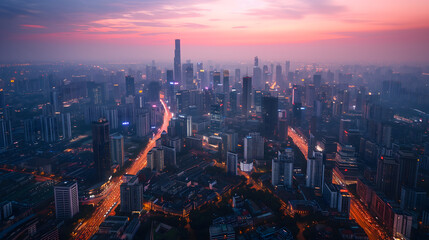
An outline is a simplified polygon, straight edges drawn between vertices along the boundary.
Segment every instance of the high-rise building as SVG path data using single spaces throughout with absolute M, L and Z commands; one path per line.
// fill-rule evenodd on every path
M 263 137 L 258 133 L 249 133 L 249 135 L 244 138 L 244 159 L 248 161 L 252 161 L 255 159 L 259 160 L 264 159 L 264 137 Z
M 10 120 L 0 119 L 0 151 L 3 149 L 7 148 L 13 142 L 12 139 L 12 131 L 11 122 Z
M 274 137 L 277 132 L 278 122 L 278 99 L 275 97 L 267 96 L 263 96 L 262 99 L 262 116 L 263 122 L 264 136 L 270 138 Z
M 279 118 L 278 129 L 278 136 L 280 141 L 287 141 L 288 139 L 288 123 L 286 118 L 281 118 L 280 120 Z
M 229 72 L 228 70 L 224 70 L 223 73 L 223 94 L 224 92 L 225 96 L 230 96 L 228 95 L 229 93 L 229 87 L 230 83 L 229 78 Z
M 100 119 L 92 123 L 93 148 L 93 152 L 95 165 L 97 176 L 97 180 L 101 182 L 106 181 L 110 177 L 111 171 L 110 143 L 109 124 L 106 119 Z
M 237 90 L 234 88 L 233 87 L 229 95 L 230 102 L 229 100 L 230 111 L 232 114 L 236 114 L 237 112 L 238 101 L 238 97 Z
M 221 84 L 221 73 L 217 71 L 213 72 L 213 89 L 216 91 L 214 92 L 218 92 L 219 87 Z
M 139 212 L 142 210 L 143 206 L 143 184 L 139 183 L 139 180 L 137 176 L 131 176 L 131 178 L 126 182 L 121 184 L 120 189 L 120 200 L 121 198 L 120 211 L 123 212 L 132 212 L 134 211 Z
M 282 185 L 289 188 L 292 187 L 293 172 L 294 158 L 294 153 L 292 149 L 291 148 L 287 148 L 283 151 L 279 151 L 278 153 L 278 157 L 273 159 L 272 162 L 272 184 L 275 186 Z
M 242 100 L 242 111 L 243 115 L 248 116 L 249 112 L 251 108 L 251 104 L 252 86 L 252 78 L 250 77 L 244 77 L 243 80 Z
M 234 84 L 238 84 L 240 81 L 241 77 L 241 73 L 240 69 L 235 69 L 234 82 L 235 80 Z
M 137 114 L 136 131 L 136 135 L 139 137 L 144 137 L 148 135 L 150 131 L 150 121 L 149 116 L 150 114 L 146 112 L 142 112 Z
M 129 96 L 135 96 L 135 86 L 134 77 L 130 76 L 126 76 L 125 79 L 125 84 L 126 94 L 127 98 Z
M 165 165 L 164 164 L 164 151 L 162 148 L 158 148 L 156 147 L 147 153 L 147 168 L 159 172 L 163 170 Z
M 192 63 L 188 60 L 187 62 L 182 65 L 183 78 L 185 87 L 189 90 L 194 89 L 196 89 L 196 86 L 193 81 L 194 75 L 193 67 L 193 63 Z
M 175 41 L 174 62 L 174 80 L 180 84 L 182 84 L 182 74 L 181 69 L 182 71 L 181 62 L 181 58 L 180 43 L 180 39 L 176 39 Z
M 35 133 L 34 128 L 33 119 L 27 119 L 25 120 L 24 121 L 24 138 L 25 142 L 31 143 L 34 142 L 35 138 L 34 133 Z M 0 129 L 0 137 L 2 137 L 2 130 Z M 1 128 L 1 122 L 0 124 L 0 128 Z M 2 142 L 2 140 L 0 140 L 0 142 Z M 0 144 L 1 147 L 1 143 Z
M 57 116 L 58 128 L 59 132 L 59 136 L 60 136 L 62 140 L 68 140 L 72 138 L 71 125 L 71 120 L 70 113 L 62 113 L 58 115 Z
M 284 89 L 286 86 L 284 84 L 282 72 L 282 68 L 280 64 L 279 64 L 277 65 L 276 66 L 276 79 L 275 77 L 276 81 L 276 84 L 282 86 Z
M 313 156 L 308 158 L 307 161 L 306 187 L 322 189 L 324 180 L 324 170 L 323 157 L 323 153 L 321 152 L 314 152 Z
M 321 85 L 321 81 L 322 79 L 321 74 L 316 74 L 314 75 L 313 76 L 313 83 L 315 88 L 319 89 Z
M 393 199 L 397 199 L 399 195 L 399 189 L 400 191 L 399 182 L 399 164 L 394 158 L 386 156 L 381 156 L 378 160 L 377 166 L 376 183 L 377 187 L 387 196 Z
M 41 133 L 42 139 L 44 142 L 51 143 L 56 142 L 58 138 L 57 126 L 57 122 L 55 117 L 49 116 L 40 116 L 41 128 Z
M 237 175 L 237 170 L 238 158 L 238 154 L 233 152 L 229 152 L 228 150 L 227 155 L 227 159 L 226 163 L 227 167 L 227 173 L 231 175 Z
M 341 213 L 347 217 L 349 217 L 350 212 L 351 194 L 345 189 L 341 189 L 339 193 L 338 194 L 338 206 L 337 210 Z
M 118 164 L 121 168 L 123 167 L 125 158 L 124 157 L 124 139 L 123 135 L 119 134 L 120 133 L 115 133 L 110 136 L 111 147 L 111 151 L 112 163 L 114 163 Z
M 410 151 L 399 151 L 396 156 L 398 163 L 399 161 L 400 179 L 400 186 L 412 187 L 416 187 L 418 174 L 417 176 L 419 165 L 419 160 L 415 154 Z
M 67 182 L 63 182 L 55 186 L 54 187 L 55 208 L 56 212 L 56 218 L 61 219 L 69 219 L 76 215 L 79 211 L 79 203 L 78 190 L 78 186 L 76 182 L 69 181 Z

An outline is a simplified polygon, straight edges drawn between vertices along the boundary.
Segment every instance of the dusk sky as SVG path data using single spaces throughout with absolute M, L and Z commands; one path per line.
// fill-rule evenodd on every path
M 0 49 L 2 62 L 36 60 L 101 60 L 109 62 L 122 61 L 147 61 L 153 59 L 159 61 L 173 61 L 174 38 L 180 38 L 182 42 L 182 62 L 189 58 L 194 61 L 205 60 L 251 61 L 252 57 L 257 55 L 263 60 L 283 61 L 287 59 L 298 61 L 307 61 L 391 63 L 429 63 L 429 1 L 425 0 L 400 1 L 396 0 L 370 0 L 348 1 L 326 0 L 292 0 L 288 1 L 272 0 L 214 0 L 200 1 L 178 0 L 72 0 L 1 0 L 0 5 Z

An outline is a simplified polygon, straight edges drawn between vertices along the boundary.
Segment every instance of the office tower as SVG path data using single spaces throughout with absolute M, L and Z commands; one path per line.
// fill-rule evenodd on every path
M 181 85 L 182 85 L 182 81 L 181 80 L 182 74 L 181 69 L 182 71 L 181 62 L 181 58 L 180 43 L 180 39 L 176 39 L 175 41 L 174 62 L 174 77 L 175 82 L 177 82 Z
M 363 109 L 363 103 L 365 95 L 365 88 L 363 87 L 359 87 L 361 88 L 357 91 L 356 96 L 356 105 L 355 103 L 356 107 L 355 110 L 359 112 L 361 112 Z
M 12 138 L 12 131 L 11 122 L 10 120 L 0 119 L 0 151 L 3 149 L 5 149 L 10 145 L 13 143 Z
M 136 131 L 136 135 L 139 137 L 144 137 L 148 135 L 150 131 L 150 126 L 149 113 L 145 112 L 142 112 L 137 114 Z
M 280 118 L 278 124 L 278 136 L 280 141 L 287 141 L 288 139 L 288 123 L 286 118 Z
M 216 93 L 219 87 L 220 84 L 221 86 L 221 73 L 217 71 L 213 72 L 213 88 L 215 91 Z
M 339 143 L 342 144 L 347 144 L 346 141 L 346 135 L 350 129 L 351 129 L 353 124 L 351 120 L 349 119 L 340 119 L 339 134 Z
M 62 140 L 68 140 L 72 138 L 71 125 L 71 120 L 70 113 L 63 113 L 59 115 L 57 115 L 57 119 L 59 134 Z
M 305 105 L 308 107 L 313 107 L 316 95 L 315 90 L 315 86 L 312 84 L 307 84 L 305 88 Z
M 110 136 L 111 147 L 111 151 L 112 163 L 118 164 L 121 168 L 124 166 L 124 159 L 125 161 L 124 154 L 124 139 L 123 135 L 119 134 L 120 133 L 115 133 Z
M 261 90 L 255 90 L 253 93 L 253 104 L 255 112 L 260 113 L 262 112 L 262 98 L 264 94 L 263 93 Z
M 151 102 L 159 102 L 160 98 L 160 94 L 161 86 L 159 82 L 160 81 L 153 81 L 148 84 L 148 92 L 147 97 L 148 95 L 148 101 Z
M 96 171 L 98 181 L 103 182 L 107 180 L 110 176 L 111 172 L 111 166 L 110 145 L 109 124 L 106 119 L 100 119 L 92 123 L 93 148 L 93 152 Z
M 341 189 L 339 193 L 338 194 L 338 206 L 337 210 L 341 213 L 347 217 L 349 217 L 350 212 L 351 194 L 345 189 Z
M 121 102 L 121 93 L 120 88 L 118 83 L 114 83 L 116 84 L 113 84 L 113 96 L 112 96 L 114 100 L 114 101 L 116 104 L 120 104 Z
M 229 93 L 229 84 L 230 86 L 229 77 L 229 72 L 228 70 L 224 70 L 223 73 L 223 92 L 227 97 Z
M 244 77 L 243 80 L 242 100 L 242 104 L 241 102 L 242 108 L 242 113 L 247 117 L 251 108 L 251 104 L 252 82 L 252 78 L 250 77 Z
M 314 155 L 308 158 L 307 161 L 306 185 L 308 187 L 321 189 L 323 185 L 324 179 L 324 170 L 323 157 L 323 153 L 319 152 L 314 152 Z
M 258 67 L 259 65 L 259 61 L 258 56 L 255 56 L 254 61 L 254 67 Z
M 262 80 L 263 78 L 263 83 L 265 84 L 270 82 L 271 78 L 270 80 L 271 75 L 268 69 L 268 67 L 269 66 L 265 65 L 263 67 L 262 73 L 263 77 Z
M 416 187 L 417 180 L 418 174 L 417 176 L 419 165 L 419 160 L 415 154 L 410 151 L 400 151 L 396 154 L 396 158 L 399 163 L 400 173 L 400 186 L 412 187 Z
M 176 94 L 177 108 L 177 112 L 183 114 L 187 114 L 189 110 L 190 100 L 190 94 L 189 90 L 181 90 Z
M 264 159 L 264 137 L 260 136 L 260 134 L 258 133 L 249 133 L 249 135 L 244 138 L 244 159 L 247 160 L 253 161 L 255 159 L 259 160 Z
M 175 129 L 175 131 L 178 137 L 181 138 L 185 138 L 191 136 L 192 136 L 192 116 L 188 115 L 186 115 L 180 114 L 177 119 L 175 119 L 176 124 Z
M 227 155 L 227 163 L 226 161 L 227 169 L 227 173 L 231 175 L 237 175 L 237 170 L 238 158 L 238 154 L 233 152 L 229 152 L 228 150 Z
M 320 88 L 321 84 L 322 77 L 321 74 L 316 74 L 314 75 L 313 76 L 313 83 L 315 88 L 318 89 Z
M 263 88 L 265 83 L 262 80 L 262 71 L 260 67 L 255 66 L 254 68 L 253 66 L 253 84 L 256 88 L 261 89 Z
M 324 200 L 328 203 L 330 209 L 331 208 L 337 208 L 338 206 L 338 200 L 339 186 L 326 181 L 324 182 L 323 195 Z
M 276 84 L 282 86 L 282 88 L 286 88 L 286 86 L 284 84 L 282 72 L 282 68 L 280 64 L 276 65 L 276 71 L 275 69 L 276 77 Z
M 118 129 L 119 125 L 119 122 L 118 109 L 114 108 L 115 109 L 108 109 L 104 110 L 104 114 L 103 115 L 109 123 L 110 130 L 114 130 Z
M 121 184 L 120 189 L 120 198 L 121 202 L 120 207 L 120 211 L 123 212 L 129 213 L 134 211 L 139 212 L 143 209 L 143 184 L 139 183 L 138 177 L 137 176 L 133 176 L 126 182 Z
M 25 142 L 30 143 L 34 142 L 35 138 L 34 133 L 35 133 L 34 128 L 33 119 L 27 119 L 25 120 L 24 121 L 24 138 Z M 0 127 L 1 129 L 1 124 L 0 123 Z M 0 129 L 0 131 L 1 133 L 2 131 Z M 2 136 L 0 133 L 0 137 Z
M 134 77 L 130 76 L 126 76 L 125 79 L 125 85 L 126 93 L 126 97 L 131 96 L 135 96 L 135 86 Z
M 273 138 L 277 132 L 278 122 L 278 99 L 275 97 L 267 96 L 263 96 L 262 99 L 262 113 L 263 123 L 264 135 L 269 138 Z
M 147 157 L 147 168 L 159 172 L 163 170 L 165 165 L 164 162 L 164 150 L 161 148 L 154 147 L 151 151 L 148 152 Z
M 187 62 L 182 65 L 183 79 L 185 87 L 189 90 L 194 89 L 196 89 L 196 87 L 193 81 L 194 74 L 193 69 L 193 63 L 192 63 L 188 60 Z
M 215 96 L 215 100 L 210 109 L 210 126 L 213 131 L 219 131 L 222 129 L 225 115 L 225 109 L 226 105 L 225 100 L 225 95 L 218 92 Z
M 341 112 L 342 114 L 345 113 L 349 112 L 350 98 L 350 93 L 347 89 L 342 92 L 342 96 L 339 97 L 342 99 L 341 105 L 342 103 L 341 107 L 342 111 Z
M 40 116 L 41 128 L 41 134 L 43 142 L 52 143 L 56 141 L 57 141 L 58 137 L 57 126 L 57 122 L 55 117 L 47 116 Z
M 230 99 L 229 104 L 230 107 L 229 108 L 231 113 L 235 115 L 237 113 L 238 95 L 237 90 L 234 88 L 232 88 L 230 93 L 229 96 Z
M 283 151 L 278 151 L 278 157 L 273 159 L 272 162 L 272 184 L 275 186 L 282 185 L 289 188 L 292 187 L 293 171 L 294 157 L 294 153 L 292 149 L 291 148 L 287 148 L 282 152 Z
M 400 191 L 399 182 L 399 164 L 394 158 L 385 156 L 381 156 L 378 160 L 377 166 L 376 183 L 377 188 L 378 188 L 389 197 L 393 199 L 397 199 L 399 195 L 399 189 Z
M 235 69 L 234 82 L 234 84 L 238 84 L 240 81 L 241 77 L 241 73 L 240 69 Z
M 61 219 L 69 219 L 76 215 L 79 211 L 79 206 L 78 187 L 77 183 L 72 181 L 62 182 L 54 187 L 55 208 L 56 212 L 56 218 Z
M 230 130 L 225 133 L 224 133 L 222 137 L 225 136 L 226 144 L 226 150 L 232 152 L 236 152 L 238 141 L 238 134 L 235 132 Z
M 176 153 L 176 149 L 173 147 L 163 145 L 162 148 L 164 151 L 164 162 L 166 166 L 172 166 L 176 167 L 177 165 L 176 158 L 177 154 Z
M 290 70 L 290 61 L 286 61 L 285 64 L 285 76 L 288 77 Z M 286 79 L 290 82 L 292 79 Z
M 57 91 L 55 87 L 51 90 L 50 95 L 50 103 L 53 109 L 52 109 L 54 114 L 61 111 L 62 104 L 59 96 L 58 89 Z

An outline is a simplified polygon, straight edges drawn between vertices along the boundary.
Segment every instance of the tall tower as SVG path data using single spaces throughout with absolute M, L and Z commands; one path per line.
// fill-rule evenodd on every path
M 116 163 L 117 164 L 122 168 L 124 164 L 124 138 L 121 134 L 117 133 L 110 136 L 111 146 L 111 152 L 112 162 Z
M 126 86 L 126 94 L 127 98 L 129 96 L 134 96 L 135 94 L 135 84 L 134 77 L 130 76 L 126 76 L 125 78 Z
M 76 182 L 62 182 L 54 187 L 55 208 L 56 212 L 56 217 L 59 219 L 64 219 L 73 218 L 73 216 L 79 212 L 78 186 Z
M 238 155 L 237 153 L 231 152 L 228 151 L 227 154 L 227 173 L 231 175 L 237 175 L 237 171 Z
M 181 60 L 180 43 L 180 39 L 176 39 L 175 41 L 175 45 L 174 68 L 174 72 L 175 82 L 179 82 L 180 85 L 181 83 L 181 78 L 182 74 L 181 69 Z
M 97 180 L 101 182 L 107 180 L 110 175 L 111 163 L 110 150 L 110 146 L 109 139 L 110 141 L 109 130 L 109 123 L 104 119 L 100 119 L 92 123 L 93 145 L 93 150 L 95 166 L 97 174 Z
M 249 111 L 251 107 L 251 101 L 252 83 L 252 78 L 250 77 L 244 77 L 243 80 L 242 102 L 242 111 L 243 115 L 247 116 Z
M 281 151 L 278 152 L 278 158 L 273 159 L 272 162 L 272 185 L 276 186 L 278 185 L 282 185 L 289 188 L 292 187 L 293 171 L 294 157 L 294 153 L 292 149 L 290 148 L 286 148 L 283 152 Z

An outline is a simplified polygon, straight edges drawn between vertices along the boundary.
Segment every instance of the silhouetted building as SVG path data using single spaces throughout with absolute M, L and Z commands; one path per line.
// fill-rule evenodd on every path
M 262 99 L 262 112 L 264 136 L 271 138 L 275 136 L 277 130 L 278 124 L 278 99 L 275 97 L 267 96 L 263 96 Z
M 180 82 L 178 83 L 182 85 L 182 74 L 181 69 L 182 71 L 181 62 L 181 58 L 180 43 L 180 39 L 176 39 L 175 42 L 174 61 L 174 77 L 175 82 Z
M 56 214 L 56 218 L 61 219 L 69 219 L 76 215 L 79 211 L 79 205 L 78 186 L 76 182 L 69 181 L 67 182 L 62 182 L 54 187 L 55 208 Z
M 125 79 L 126 96 L 128 97 L 129 96 L 135 96 L 135 86 L 134 77 L 130 76 L 126 76 Z
M 109 177 L 111 173 L 111 165 L 110 146 L 109 123 L 104 119 L 100 119 L 97 121 L 92 123 L 93 148 L 93 152 L 95 165 L 97 176 L 98 181 L 106 181 Z
M 242 111 L 243 115 L 248 116 L 249 112 L 251 108 L 251 102 L 252 84 L 252 78 L 250 77 L 244 77 L 243 80 L 242 100 L 241 104 L 242 106 Z

